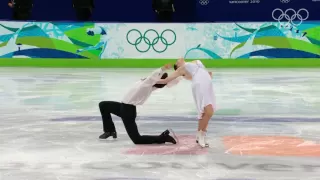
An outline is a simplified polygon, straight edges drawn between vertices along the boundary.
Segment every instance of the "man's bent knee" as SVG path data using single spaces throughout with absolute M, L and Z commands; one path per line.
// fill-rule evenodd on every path
M 106 102 L 105 101 L 101 101 L 99 104 L 99 108 L 101 109 L 105 107 L 106 106 Z
M 134 144 L 141 144 L 142 143 L 141 138 L 141 136 L 139 134 L 133 135 L 129 133 L 128 134 L 130 138 Z
M 140 138 L 141 137 L 133 137 L 135 138 L 131 138 L 132 142 L 135 144 L 142 144 L 142 142 Z

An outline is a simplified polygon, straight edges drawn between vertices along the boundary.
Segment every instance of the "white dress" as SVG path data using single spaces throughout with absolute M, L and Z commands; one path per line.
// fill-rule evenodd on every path
M 198 113 L 198 118 L 201 119 L 204 109 L 207 105 L 212 105 L 215 111 L 215 97 L 213 87 L 211 80 L 212 80 L 211 77 L 206 69 L 200 60 L 196 60 L 195 64 L 194 62 L 190 63 L 190 62 L 186 63 L 185 66 L 186 71 L 190 73 L 192 77 L 192 90 L 194 101 L 195 101 Z

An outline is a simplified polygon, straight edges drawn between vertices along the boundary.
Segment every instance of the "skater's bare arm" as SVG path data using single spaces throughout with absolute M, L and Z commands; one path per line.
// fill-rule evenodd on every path
M 165 79 L 162 79 L 157 82 L 157 84 L 166 84 L 182 75 L 181 72 L 182 71 L 178 69 L 181 69 L 179 68 L 171 74 Z
M 145 82 L 146 84 L 150 84 L 152 85 L 156 84 L 157 80 L 158 82 L 160 78 L 161 79 L 162 74 L 163 76 L 164 71 L 171 68 L 171 66 L 172 65 L 168 64 L 162 67 L 157 69 L 158 70 L 153 71 L 151 75 L 147 78 L 146 77 Z
M 167 83 L 166 87 L 170 88 L 178 84 L 182 79 L 183 78 L 179 77 Z
M 190 81 L 192 80 L 192 76 L 188 75 L 184 75 L 183 78 Z

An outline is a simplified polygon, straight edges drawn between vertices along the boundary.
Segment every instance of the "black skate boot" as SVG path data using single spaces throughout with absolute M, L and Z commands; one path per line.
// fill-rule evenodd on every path
M 162 132 L 160 136 L 166 136 L 170 134 L 170 132 L 171 131 L 167 130 L 163 132 Z
M 164 131 L 160 136 L 165 140 L 163 141 L 167 142 L 174 144 L 178 144 L 177 143 L 176 139 L 169 135 L 171 133 L 169 132 L 171 131 L 168 130 Z
M 114 139 L 118 138 L 117 137 L 117 133 L 115 132 L 106 132 L 98 137 L 100 138 L 98 139 L 106 139 L 110 137 L 111 135 L 113 138 Z

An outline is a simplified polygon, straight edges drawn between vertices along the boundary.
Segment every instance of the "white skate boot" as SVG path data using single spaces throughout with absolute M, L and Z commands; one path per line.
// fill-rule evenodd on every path
M 209 147 L 208 138 L 207 140 L 206 132 L 200 131 L 198 131 L 196 137 L 196 143 L 199 143 L 199 139 L 202 135 L 203 136 L 205 147 Z
M 204 138 L 205 146 L 208 147 L 209 147 L 209 144 L 207 136 L 207 132 L 204 132 Z
M 204 132 L 203 131 L 199 131 L 197 135 L 197 140 L 199 145 L 204 148 L 205 146 L 206 148 L 205 139 Z

